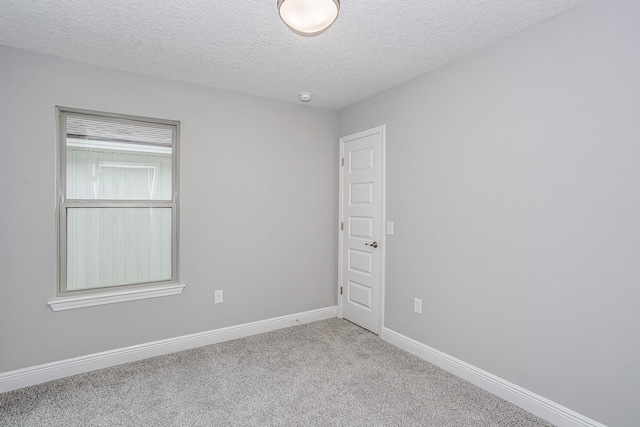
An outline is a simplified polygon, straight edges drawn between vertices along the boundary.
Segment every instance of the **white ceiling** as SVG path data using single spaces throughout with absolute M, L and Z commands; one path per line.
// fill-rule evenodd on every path
M 339 109 L 394 86 L 567 10 L 587 0 L 343 0 L 339 17 L 329 30 L 318 36 L 306 37 L 295 34 L 281 22 L 276 9 L 277 0 L 0 0 L 0 44 L 11 46 L 94 64 L 285 101 L 299 102 L 298 93 L 306 90 L 314 94 L 311 105 Z

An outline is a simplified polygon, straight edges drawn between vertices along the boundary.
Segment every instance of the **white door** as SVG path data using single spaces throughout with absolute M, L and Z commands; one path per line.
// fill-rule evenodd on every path
M 385 128 L 382 126 L 345 137 L 340 139 L 342 159 L 340 216 L 341 220 L 340 249 L 340 300 L 342 317 L 379 335 L 381 328 L 381 310 L 384 252 L 383 216 L 384 212 L 384 182 L 383 177 Z

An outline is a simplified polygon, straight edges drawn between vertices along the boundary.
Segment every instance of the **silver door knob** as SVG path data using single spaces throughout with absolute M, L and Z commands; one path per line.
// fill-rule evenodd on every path
M 364 245 L 373 246 L 371 247 L 376 248 L 378 247 L 378 243 L 374 241 L 374 242 L 370 244 L 368 243 Z

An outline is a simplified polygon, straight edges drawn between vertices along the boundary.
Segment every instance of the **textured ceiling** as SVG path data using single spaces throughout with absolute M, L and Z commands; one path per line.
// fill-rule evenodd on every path
M 394 86 L 542 21 L 587 0 L 343 0 L 339 17 L 331 28 L 319 36 L 305 37 L 295 34 L 281 22 L 276 9 L 277 0 L 222 1 L 217 0 L 0 0 L 0 44 L 11 46 L 94 64 L 280 100 L 298 102 L 298 92 L 313 92 L 311 105 L 339 109 Z

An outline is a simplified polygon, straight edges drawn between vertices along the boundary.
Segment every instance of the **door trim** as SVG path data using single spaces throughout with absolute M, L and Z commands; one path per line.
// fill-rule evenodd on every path
M 354 139 L 361 138 L 378 133 L 382 136 L 381 160 L 382 206 L 380 229 L 380 277 L 378 327 L 379 332 L 378 335 L 381 336 L 384 325 L 386 254 L 386 125 L 382 125 L 367 130 L 344 136 L 339 139 L 339 185 L 338 240 L 338 282 L 337 286 L 338 306 L 337 317 L 342 318 L 342 298 L 340 292 L 341 285 L 343 282 L 343 243 L 344 230 L 340 229 L 344 221 L 343 210 L 343 199 L 344 169 L 343 163 L 344 155 L 344 147 L 345 139 Z

